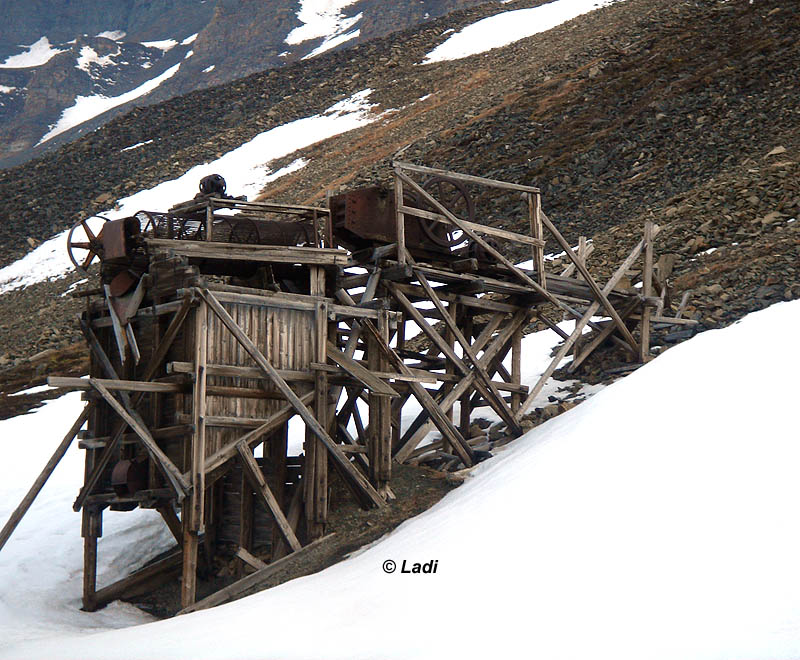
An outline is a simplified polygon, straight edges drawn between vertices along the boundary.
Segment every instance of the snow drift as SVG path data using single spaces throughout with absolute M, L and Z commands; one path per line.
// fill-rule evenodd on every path
M 706 332 L 679 346 L 570 411 L 538 427 L 475 470 L 474 477 L 426 513 L 407 522 L 382 541 L 328 570 L 216 609 L 108 633 L 68 637 L 7 647 L 0 652 L 2 658 L 412 658 L 423 657 L 652 658 L 792 658 L 800 655 L 800 478 L 800 442 L 795 428 L 796 368 L 800 366 L 800 347 L 790 339 L 800 318 L 800 301 L 778 304 L 726 329 Z M 436 575 L 386 574 L 381 567 L 388 558 L 400 563 L 439 560 Z M 773 359 L 772 346 L 785 347 L 780 361 Z M 307 625 L 313 620 L 317 634 L 309 637 Z

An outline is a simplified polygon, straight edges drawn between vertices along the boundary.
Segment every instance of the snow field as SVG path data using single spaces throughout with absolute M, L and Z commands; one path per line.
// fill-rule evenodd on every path
M 3 649 L 1 658 L 360 658 L 508 657 L 632 659 L 795 658 L 800 652 L 800 530 L 798 518 L 800 446 L 794 424 L 795 368 L 800 366 L 800 349 L 789 337 L 800 320 L 800 301 L 776 304 L 728 328 L 706 332 L 672 349 L 574 409 L 539 426 L 475 469 L 473 477 L 427 512 L 401 525 L 396 531 L 351 558 L 324 571 L 216 609 L 108 633 L 62 637 Z M 402 575 L 401 564 L 435 560 L 439 567 L 434 575 Z M 763 338 L 787 347 L 778 365 Z M 388 558 L 397 562 L 398 572 L 388 575 L 381 567 Z M 316 636 L 307 636 L 307 621 L 315 621 Z
M 0 68 L 30 68 L 42 65 L 46 63 L 56 55 L 64 51 L 51 46 L 48 37 L 44 36 L 32 44 L 20 47 L 25 49 L 22 53 L 8 57 L 3 63 L 0 63 Z

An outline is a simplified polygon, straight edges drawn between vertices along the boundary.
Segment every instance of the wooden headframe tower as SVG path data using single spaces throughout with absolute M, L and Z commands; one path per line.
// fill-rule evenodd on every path
M 332 481 L 343 483 L 362 507 L 384 507 L 392 497 L 392 464 L 436 456 L 443 470 L 470 466 L 487 455 L 469 429 L 474 409 L 489 407 L 511 437 L 522 434 L 521 422 L 546 381 L 571 350 L 575 369 L 603 342 L 616 342 L 636 361 L 648 360 L 650 324 L 686 322 L 664 316 L 667 276 L 653 271 L 654 224 L 648 223 L 642 240 L 602 287 L 588 271 L 586 242 L 575 252 L 544 213 L 538 188 L 395 162 L 393 191 L 369 187 L 330 198 L 328 208 L 249 202 L 224 196 L 224 188 L 175 206 L 166 213 L 142 212 L 131 218 L 107 222 L 98 235 L 83 221 L 84 240 L 70 234 L 70 254 L 81 268 L 101 257 L 100 286 L 83 293 L 87 306 L 79 321 L 92 355 L 89 378 L 49 378 L 50 385 L 84 390 L 87 405 L 0 536 L 1 548 L 76 435 L 86 455 L 85 480 L 73 507 L 83 515 L 84 559 L 83 607 L 90 611 L 180 573 L 183 612 L 220 603 L 253 586 L 285 557 L 305 550 L 325 535 Z M 176 539 L 174 552 L 115 584 L 97 588 L 97 546 L 104 509 L 127 510 L 139 507 L 156 509 Z M 545 322 L 565 340 L 540 380 L 530 388 L 521 383 L 522 336 L 531 320 Z M 486 195 L 510 194 L 521 201 L 525 234 L 480 223 L 479 201 Z M 238 556 L 242 575 L 247 564 L 257 571 L 198 602 L 198 572 L 212 572 L 215 556 Z M 549 236 L 572 262 L 565 273 L 547 272 L 544 248 Z M 299 457 L 288 450 L 289 423 L 294 417 L 305 425 L 305 444 Z M 504 254 L 503 243 L 524 248 L 532 257 L 531 267 L 516 267 Z M 642 290 L 618 286 L 640 257 Z M 575 320 L 575 330 L 567 335 L 546 315 L 555 311 Z M 422 409 L 409 425 L 401 425 L 401 411 L 410 398 Z M 440 437 L 422 444 L 432 430 Z M 599 313 L 609 320 L 591 321 Z

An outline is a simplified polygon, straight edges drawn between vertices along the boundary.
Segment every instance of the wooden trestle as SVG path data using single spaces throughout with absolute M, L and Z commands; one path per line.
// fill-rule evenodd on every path
M 83 608 L 92 611 L 117 598 L 137 593 L 180 571 L 182 607 L 187 611 L 226 601 L 269 575 L 273 564 L 321 538 L 327 532 L 331 468 L 363 507 L 383 507 L 391 497 L 392 462 L 414 461 L 427 451 L 450 457 L 450 466 L 472 466 L 480 457 L 469 429 L 473 410 L 486 405 L 505 423 L 509 436 L 522 434 L 521 421 L 562 359 L 574 348 L 574 369 L 606 339 L 624 345 L 633 360 L 648 360 L 650 324 L 681 321 L 663 317 L 667 282 L 653 271 L 653 240 L 659 229 L 648 222 L 643 238 L 608 281 L 599 284 L 586 268 L 587 244 L 574 251 L 544 213 L 538 188 L 399 163 L 394 164 L 394 239 L 347 250 L 337 246 L 335 222 L 329 209 L 203 198 L 172 208 L 166 225 L 155 222 L 145 236 L 150 266 L 133 292 L 114 298 L 106 287 L 88 292 L 81 325 L 92 355 L 89 378 L 49 378 L 51 386 L 84 389 L 88 405 L 0 536 L 1 548 L 76 434 L 86 454 L 85 480 L 73 507 L 83 515 L 84 559 Z M 97 546 L 104 508 L 126 510 L 138 507 L 157 509 L 175 537 L 176 549 L 162 560 L 113 585 L 97 588 Z M 455 182 L 472 190 L 522 196 L 529 233 L 517 233 L 461 218 L 422 183 L 427 176 Z M 302 247 L 229 242 L 221 225 L 232 221 L 219 209 L 235 209 L 241 217 L 266 224 L 279 213 L 313 225 L 314 244 Z M 521 384 L 521 340 L 527 325 L 537 319 L 560 333 L 565 341 L 547 369 L 531 388 Z M 224 554 L 258 570 L 210 598 L 197 602 L 197 570 L 211 571 L 214 557 Z M 430 250 L 406 243 L 407 229 L 420 222 L 443 224 L 478 251 Z M 573 264 L 562 274 L 546 271 L 545 238 L 550 236 Z M 287 453 L 288 423 L 298 416 L 306 428 L 304 454 L 298 457 Z M 531 250 L 532 268 L 516 267 L 497 246 L 504 241 Z M 641 256 L 644 284 L 641 293 L 618 285 Z M 575 330 L 567 336 L 546 316 L 556 310 L 575 320 Z M 400 426 L 402 408 L 412 398 L 422 409 L 410 424 Z M 434 429 L 442 438 L 420 449 L 420 442 Z M 410 344 L 408 331 L 417 327 L 426 340 Z M 183 217 L 198 222 L 189 236 Z M 597 324 L 590 319 L 599 312 L 610 319 Z M 593 331 L 575 347 L 587 324 Z

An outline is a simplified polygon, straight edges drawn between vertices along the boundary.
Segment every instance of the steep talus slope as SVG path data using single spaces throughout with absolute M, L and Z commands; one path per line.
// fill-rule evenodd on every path
M 786 222 L 800 213 L 797 172 L 800 138 L 797 133 L 798 52 L 796 47 L 799 7 L 778 2 L 627 0 L 506 48 L 450 63 L 418 66 L 425 53 L 446 38 L 443 33 L 500 10 L 537 4 L 525 2 L 475 7 L 383 39 L 131 112 L 53 155 L 0 174 L 2 263 L 7 263 L 27 250 L 26 236 L 40 240 L 69 225 L 78 214 L 96 212 L 113 199 L 176 176 L 194 164 L 216 157 L 269 128 L 317 112 L 359 89 L 374 88 L 372 99 L 390 112 L 376 123 L 303 150 L 311 164 L 267 189 L 267 197 L 291 201 L 323 201 L 325 192 L 389 179 L 391 157 L 402 148 L 405 160 L 542 186 L 545 209 L 571 241 L 581 234 L 593 236 L 598 247 L 591 261 L 606 273 L 636 241 L 645 217 L 664 227 L 658 251 L 677 254 L 674 279 L 677 291 L 697 290 L 690 310 L 708 327 L 734 320 L 748 310 L 800 295 L 797 283 L 798 223 Z M 78 339 L 69 314 L 77 312 L 77 303 L 60 297 L 32 316 L 19 311 L 42 308 L 49 291 L 62 290 L 69 279 L 7 294 L 0 309 L 1 353 L 10 364 L 31 353 Z M 518 203 L 508 198 L 484 201 L 482 220 L 513 227 Z M 120 153 L 120 147 L 151 139 L 156 141 L 135 151 Z M 765 157 L 777 145 L 786 152 Z

